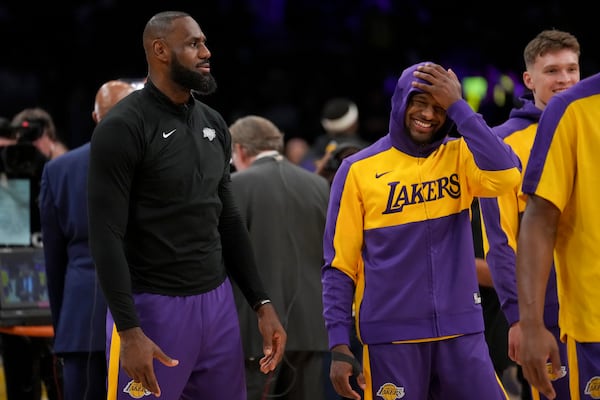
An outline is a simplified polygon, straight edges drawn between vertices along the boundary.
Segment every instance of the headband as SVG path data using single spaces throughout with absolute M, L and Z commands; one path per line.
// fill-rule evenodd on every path
M 340 117 L 336 119 L 325 119 L 325 118 L 321 120 L 322 125 L 326 131 L 335 133 L 343 131 L 349 128 L 353 124 L 355 123 L 358 117 L 358 110 L 356 104 L 350 104 L 348 110 L 345 114 Z

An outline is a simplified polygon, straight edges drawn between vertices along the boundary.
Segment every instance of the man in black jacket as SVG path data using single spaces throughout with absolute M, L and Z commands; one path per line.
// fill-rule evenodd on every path
M 249 237 L 230 190 L 231 138 L 226 123 L 218 112 L 193 97 L 192 91 L 207 95 L 216 89 L 216 84 L 210 72 L 210 52 L 206 45 L 206 37 L 195 20 L 185 12 L 160 12 L 148 21 L 143 34 L 143 42 L 148 64 L 148 75 L 145 87 L 119 102 L 97 126 L 92 137 L 88 185 L 90 244 L 99 279 L 109 310 L 108 324 L 116 326 L 110 338 L 108 392 L 120 400 L 155 394 L 166 399 L 203 398 L 245 399 L 243 352 L 229 275 L 240 285 L 248 302 L 256 312 L 263 337 L 263 357 L 259 363 L 264 374 L 274 370 L 283 356 L 286 334 L 264 289 L 256 267 Z

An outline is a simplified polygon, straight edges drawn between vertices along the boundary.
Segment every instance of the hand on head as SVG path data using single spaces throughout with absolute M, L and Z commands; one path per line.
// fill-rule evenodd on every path
M 414 73 L 414 76 L 428 82 L 426 83 L 415 81 L 411 85 L 429 94 L 446 110 L 455 102 L 462 99 L 462 88 L 459 80 L 455 73 L 450 69 L 446 70 L 441 65 L 430 63 L 426 63 L 419 66 Z

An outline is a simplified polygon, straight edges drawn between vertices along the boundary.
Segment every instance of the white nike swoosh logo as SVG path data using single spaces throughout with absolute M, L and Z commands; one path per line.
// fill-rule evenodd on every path
M 165 132 L 162 133 L 163 138 L 167 138 L 173 134 L 176 130 L 177 129 L 174 129 L 167 133 Z

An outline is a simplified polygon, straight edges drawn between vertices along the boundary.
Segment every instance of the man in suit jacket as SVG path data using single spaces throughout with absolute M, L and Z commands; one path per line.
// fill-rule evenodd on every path
M 88 244 L 87 187 L 87 175 L 89 156 L 89 142 L 47 163 L 42 174 L 40 197 L 40 214 L 47 273 L 49 297 L 55 334 L 54 351 L 63 361 L 64 400 L 106 400 L 105 323 L 106 305 L 96 280 L 95 271 Z M 117 102 L 134 90 L 132 85 L 123 81 L 110 81 L 101 86 L 96 96 L 92 117 L 97 124 Z
M 282 156 L 283 135 L 271 121 L 257 116 L 246 116 L 235 121 L 229 128 L 232 136 L 233 160 L 236 171 L 232 176 L 232 187 L 237 204 L 249 230 L 260 275 L 289 335 L 283 362 L 272 377 L 261 374 L 258 367 L 262 346 L 262 338 L 256 327 L 254 313 L 247 305 L 237 286 L 235 291 L 246 361 L 248 400 L 259 400 L 264 398 L 325 400 L 326 387 L 329 383 L 326 360 L 329 356 L 321 296 L 320 269 L 323 263 L 322 240 L 330 188 L 326 179 L 291 163 Z

